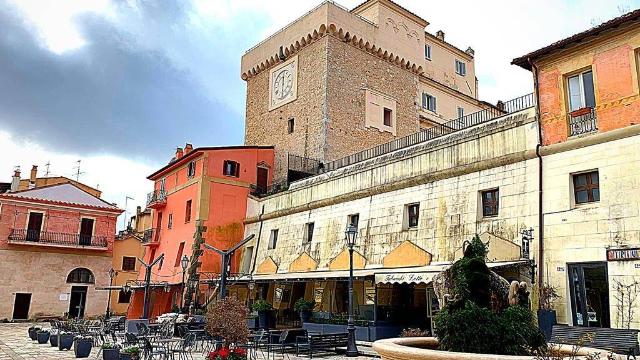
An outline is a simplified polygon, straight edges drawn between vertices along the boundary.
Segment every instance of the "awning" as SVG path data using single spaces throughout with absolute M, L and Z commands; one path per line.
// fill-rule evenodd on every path
M 149 286 L 151 288 L 163 288 L 167 286 L 171 287 L 174 286 L 179 286 L 183 284 L 181 283 L 155 283 L 151 282 Z M 121 290 L 123 289 L 123 285 L 111 285 L 113 286 L 109 286 L 95 287 L 95 290 L 101 290 L 105 291 L 110 290 L 110 291 L 117 290 Z M 137 284 L 133 285 L 133 284 L 128 287 L 133 290 L 144 289 L 144 285 Z
M 326 279 L 335 279 L 342 278 L 347 279 L 349 276 L 349 270 L 327 271 L 294 272 L 288 273 L 264 274 L 255 275 L 251 277 L 246 276 L 236 279 L 241 281 L 243 280 L 250 281 L 248 280 L 259 281 L 293 281 L 311 279 L 319 280 Z M 354 269 L 353 274 L 355 278 L 361 278 L 375 275 L 375 269 Z

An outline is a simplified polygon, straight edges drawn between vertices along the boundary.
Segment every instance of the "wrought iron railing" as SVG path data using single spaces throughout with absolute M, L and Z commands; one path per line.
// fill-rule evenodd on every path
M 167 194 L 165 190 L 163 189 L 158 189 L 160 190 L 155 190 L 147 194 L 147 206 L 148 206 L 155 203 L 162 203 L 166 202 Z
M 64 233 L 43 231 L 23 229 L 12 229 L 8 237 L 9 243 L 19 243 L 28 242 L 37 243 L 45 245 L 58 245 L 71 246 L 86 247 L 107 248 L 107 236 L 96 236 L 80 234 Z
M 587 112 L 580 114 L 568 114 L 569 130 L 569 136 L 575 136 L 598 131 L 596 114 L 595 109 L 591 108 Z
M 151 228 L 153 229 L 148 229 L 143 232 L 142 237 L 142 243 L 158 242 L 159 241 L 160 233 L 160 229 L 155 229 Z
M 250 194 L 257 197 L 264 197 L 280 192 L 287 190 L 289 182 L 285 180 L 284 181 L 280 181 L 272 184 L 266 187 L 260 187 L 256 185 L 252 184 L 250 187 Z
M 529 94 L 504 102 L 499 102 L 497 106 L 489 108 L 473 113 L 464 116 L 406 136 L 399 138 L 387 143 L 381 144 L 339 159 L 324 163 L 318 160 L 290 154 L 288 158 L 288 166 L 290 171 L 309 174 L 307 177 L 334 170 L 418 144 L 427 141 L 461 130 L 469 128 L 489 121 L 499 117 L 520 111 L 535 106 L 535 99 L 533 94 Z

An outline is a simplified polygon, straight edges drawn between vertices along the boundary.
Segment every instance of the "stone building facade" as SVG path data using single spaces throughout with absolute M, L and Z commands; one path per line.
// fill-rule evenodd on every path
M 247 83 L 245 145 L 274 145 L 276 154 L 276 179 L 287 178 L 288 154 L 325 162 L 338 159 L 445 122 L 491 106 L 478 100 L 473 49 L 463 51 L 444 41 L 444 33 L 439 31 L 437 36 L 425 32 L 427 21 L 388 0 L 370 0 L 349 11 L 332 2 L 325 2 L 254 47 L 243 56 L 241 65 L 242 77 Z

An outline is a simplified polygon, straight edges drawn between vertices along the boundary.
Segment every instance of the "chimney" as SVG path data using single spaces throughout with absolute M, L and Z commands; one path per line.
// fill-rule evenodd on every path
M 436 33 L 436 38 L 442 41 L 444 41 L 445 34 L 442 30 L 438 30 Z
M 138 205 L 136 208 L 136 216 L 139 216 L 140 215 L 142 210 L 141 211 L 141 206 Z
M 473 57 L 475 53 L 474 49 L 470 47 L 468 47 L 465 52 L 466 53 L 471 56 Z
M 29 188 L 34 188 L 36 183 L 37 173 L 37 165 L 32 165 L 32 168 L 30 174 Z
M 13 176 L 10 189 L 11 192 L 15 192 L 19 190 L 20 176 L 20 170 L 18 169 L 16 169 Z
M 183 149 L 181 147 L 177 147 L 175 155 L 175 159 L 177 160 L 181 158 L 183 155 Z
M 185 146 L 184 151 L 184 155 L 186 155 L 190 153 L 193 149 L 193 148 L 192 144 L 188 143 L 186 143 Z

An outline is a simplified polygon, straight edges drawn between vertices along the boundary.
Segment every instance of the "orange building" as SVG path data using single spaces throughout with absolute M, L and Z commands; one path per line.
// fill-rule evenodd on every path
M 251 192 L 265 192 L 271 184 L 274 154 L 272 146 L 241 146 L 193 148 L 189 143 L 183 148 L 178 148 L 174 157 L 169 164 L 147 177 L 154 182 L 154 191 L 148 195 L 147 207 L 153 209 L 152 230 L 145 233 L 144 242 L 148 249 L 145 254 L 145 262 L 149 263 L 164 254 L 163 260 L 152 268 L 149 316 L 153 317 L 169 311 L 181 304 L 183 272 L 180 261 L 185 254 L 191 260 L 193 256 L 194 235 L 198 221 L 208 229 L 203 235 L 206 243 L 220 249 L 227 249 L 242 240 L 244 228 L 242 222 L 246 214 L 247 198 Z M 218 255 L 206 250 L 198 260 L 198 271 L 201 276 L 197 302 L 201 304 L 214 294 L 215 287 L 206 283 L 214 283 L 220 271 L 221 259 Z M 145 269 L 141 267 L 138 277 L 139 281 L 133 286 L 134 292 L 128 312 L 128 318 L 136 318 L 141 316 L 143 309 L 144 293 L 141 288 L 141 281 L 144 277 Z M 237 272 L 239 253 L 231 259 L 231 273 Z
M 0 194 L 0 267 L 4 277 L 0 284 L 0 319 L 21 320 L 53 316 L 88 317 L 104 314 L 107 303 L 107 292 L 96 291 L 98 287 L 108 285 L 117 217 L 122 211 L 115 206 L 97 197 L 72 183 L 65 182 L 40 187 L 35 181 L 25 190 L 19 190 L 20 172 L 16 170 L 9 192 Z

